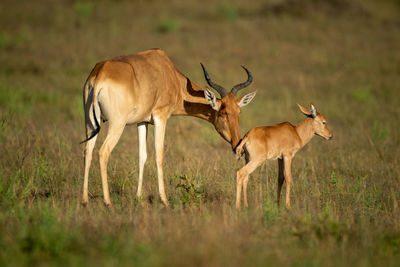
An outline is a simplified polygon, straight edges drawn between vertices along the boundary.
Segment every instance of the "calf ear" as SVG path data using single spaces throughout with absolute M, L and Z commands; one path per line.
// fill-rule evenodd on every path
M 207 86 L 204 92 L 205 97 L 207 101 L 214 110 L 218 111 L 220 107 L 220 105 L 217 101 L 215 94 L 210 90 L 209 90 Z
M 237 100 L 237 102 L 239 106 L 239 107 L 243 107 L 250 103 L 255 96 L 257 92 L 257 90 L 253 92 L 245 95 L 241 97 Z
M 311 115 L 314 119 L 316 117 L 317 113 L 316 109 L 313 104 L 310 104 L 310 107 Z
M 309 111 L 305 108 L 299 104 L 297 104 L 302 113 L 308 117 L 312 117 L 312 114 L 309 112 L 311 111 Z

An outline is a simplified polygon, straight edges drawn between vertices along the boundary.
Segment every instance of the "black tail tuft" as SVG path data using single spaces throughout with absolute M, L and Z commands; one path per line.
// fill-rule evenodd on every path
M 234 149 L 234 153 L 236 154 L 236 159 L 239 160 L 240 160 L 240 159 L 244 153 L 244 152 L 243 148 L 246 142 L 245 138 L 242 138 L 239 142 Z
M 80 144 L 84 143 L 92 139 L 93 138 L 99 133 L 100 129 L 101 128 L 99 123 L 96 117 L 94 105 L 93 108 L 93 115 L 96 126 L 96 128 L 92 134 L 91 136 L 84 140 L 80 142 Z
M 243 139 L 242 137 L 233 149 L 233 152 L 236 154 L 238 147 L 242 144 L 240 143 L 244 140 Z

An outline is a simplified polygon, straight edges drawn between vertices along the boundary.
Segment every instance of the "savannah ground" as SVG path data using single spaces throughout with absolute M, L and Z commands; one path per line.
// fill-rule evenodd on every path
M 400 262 L 400 106 L 400 1 L 315 0 L 229 1 L 14 1 L 2 0 L 0 11 L 0 265 L 50 265 L 221 266 L 270 265 L 293 266 L 399 266 Z M 119 55 L 137 52 L 154 47 L 163 48 L 179 69 L 199 85 L 205 85 L 199 61 L 205 64 L 213 80 L 227 87 L 247 79 L 241 64 L 253 71 L 254 83 L 240 94 L 259 89 L 252 103 L 241 110 L 241 134 L 253 127 L 287 121 L 296 123 L 304 118 L 295 103 L 306 105 L 312 102 L 327 119 L 335 138 L 328 142 L 317 136 L 296 155 L 293 164 L 292 210 L 276 207 L 277 162 L 270 161 L 254 172 L 249 181 L 249 208 L 239 214 L 234 210 L 235 172 L 244 162 L 236 162 L 230 147 L 207 122 L 188 117 L 172 117 L 167 124 L 164 168 L 167 194 L 171 207 L 167 211 L 159 201 L 154 157 L 153 126 L 149 127 L 148 150 L 149 158 L 146 165 L 142 206 L 135 201 L 138 171 L 137 128 L 128 126 L 111 156 L 108 171 L 114 211 L 103 206 L 98 159 L 94 156 L 89 183 L 90 205 L 85 208 L 80 205 L 83 179 L 83 146 L 78 143 L 84 139 L 82 88 L 85 79 L 96 62 Z M 107 127 L 104 123 L 94 154 L 104 139 Z

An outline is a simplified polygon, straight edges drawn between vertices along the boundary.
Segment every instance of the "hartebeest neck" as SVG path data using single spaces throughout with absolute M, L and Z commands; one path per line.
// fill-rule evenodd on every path
M 205 98 L 204 94 L 204 90 L 198 86 L 193 82 L 186 78 L 185 87 L 182 91 L 182 102 L 179 106 L 174 113 L 174 115 L 185 115 L 197 117 L 208 121 L 213 124 L 216 116 L 216 112 L 210 105 Z
M 299 136 L 301 140 L 301 146 L 303 146 L 305 145 L 311 140 L 315 133 L 313 127 L 313 119 L 311 118 L 306 118 L 306 119 L 302 121 L 295 126 L 297 133 Z

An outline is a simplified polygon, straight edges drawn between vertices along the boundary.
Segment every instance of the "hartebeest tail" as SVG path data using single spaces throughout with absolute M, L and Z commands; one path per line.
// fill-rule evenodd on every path
M 295 126 L 287 122 L 285 122 L 271 126 L 264 126 L 251 129 L 239 143 L 236 148 L 236 155 L 239 160 L 243 154 L 245 155 L 246 165 L 237 171 L 237 185 L 236 206 L 239 211 L 241 208 L 241 194 L 242 188 L 244 195 L 244 203 L 246 207 L 248 206 L 247 199 L 247 186 L 249 175 L 261 164 L 266 160 L 271 159 L 278 159 L 279 170 L 278 175 L 277 200 L 279 205 L 281 189 L 284 181 L 286 181 L 286 206 L 290 209 L 290 187 L 292 178 L 291 171 L 291 167 L 292 159 L 298 150 L 308 143 L 314 135 L 318 135 L 328 140 L 332 138 L 332 134 L 328 128 L 326 120 L 324 116 L 316 111 L 315 107 L 312 104 L 310 111 L 299 105 L 300 109 L 307 118 Z
M 246 143 L 248 140 L 247 135 L 245 135 L 239 142 L 235 149 L 236 159 L 239 160 L 240 160 L 243 155 L 244 155 L 245 151 L 245 147 Z
M 91 79 L 88 79 L 85 84 L 84 87 L 84 106 L 88 105 L 88 103 L 91 107 L 86 111 L 86 108 L 85 111 L 86 113 L 88 111 L 89 114 L 84 115 L 88 117 L 87 124 L 89 121 L 93 127 L 94 125 L 91 135 L 84 140 L 80 142 L 80 144 L 84 143 L 90 140 L 96 136 L 100 131 L 101 128 L 98 120 L 96 114 L 96 107 L 99 112 L 100 108 L 98 100 L 98 95 L 100 91 L 96 86 Z M 93 92 L 92 99 L 91 103 L 88 102 L 90 101 L 90 95 L 86 92 L 90 92 L 91 91 Z M 91 118 L 90 119 L 90 111 L 92 111 L 93 117 L 93 122 Z M 88 131 L 86 134 L 88 135 Z

